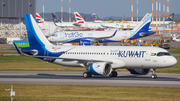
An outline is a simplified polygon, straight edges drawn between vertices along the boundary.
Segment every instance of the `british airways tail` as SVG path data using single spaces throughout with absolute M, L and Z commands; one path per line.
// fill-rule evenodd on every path
M 26 25 L 27 33 L 29 41 L 30 48 L 31 47 L 36 47 L 48 45 L 52 45 L 46 38 L 39 27 L 36 22 L 33 18 L 31 14 L 24 14 L 25 23 Z
M 53 21 L 56 26 L 56 23 L 61 23 L 60 19 L 53 13 L 52 12 Z
M 174 13 L 173 13 L 164 21 L 173 21 L 174 17 Z
M 74 12 L 75 17 L 76 21 L 75 25 L 81 24 L 85 23 L 85 21 L 78 12 Z
M 44 23 L 44 21 L 41 16 L 37 13 L 36 14 L 36 22 L 39 23 Z
M 93 15 L 94 21 L 95 22 L 102 22 L 102 20 L 100 20 L 98 16 L 94 13 Z
M 146 36 L 154 34 L 154 32 L 150 31 L 149 30 L 150 25 L 151 21 L 152 15 L 151 13 L 147 13 L 143 18 L 139 24 L 130 32 L 131 36 L 130 39 L 133 39 Z

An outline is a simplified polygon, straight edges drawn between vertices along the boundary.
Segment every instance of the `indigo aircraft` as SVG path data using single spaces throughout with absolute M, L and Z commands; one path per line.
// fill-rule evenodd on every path
M 80 43 L 81 45 L 85 44 L 86 45 L 90 45 L 95 42 L 99 43 L 114 42 L 119 42 L 123 39 L 134 39 L 143 37 L 148 36 L 153 34 L 155 33 L 151 31 L 147 31 L 149 30 L 149 26 L 151 22 L 151 20 L 152 14 L 147 13 L 141 21 L 133 30 L 128 30 L 124 31 L 120 30 L 116 31 L 111 30 L 113 31 L 67 31 L 59 32 L 55 33 L 49 37 L 48 38 L 49 41 L 61 43 Z
M 24 14 L 25 21 L 27 30 L 30 47 L 22 48 L 21 49 L 21 50 L 14 44 L 17 51 L 21 55 L 33 57 L 56 64 L 65 66 L 76 67 L 82 67 L 86 68 L 86 72 L 83 73 L 83 77 L 90 77 L 93 75 L 102 75 L 106 76 L 115 77 L 119 74 L 114 70 L 119 69 L 127 68 L 132 74 L 136 74 L 145 75 L 149 73 L 150 69 L 153 69 L 152 76 L 152 78 L 156 78 L 157 76 L 154 71 L 155 69 L 166 68 L 170 67 L 176 64 L 177 62 L 176 58 L 171 55 L 167 50 L 160 48 L 156 47 L 130 46 L 80 46 L 64 45 L 60 46 L 51 44 L 46 38 L 31 15 L 29 14 Z

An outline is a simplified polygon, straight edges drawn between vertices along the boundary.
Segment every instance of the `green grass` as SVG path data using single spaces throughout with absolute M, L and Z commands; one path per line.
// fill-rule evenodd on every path
M 68 70 L 80 70 L 84 71 L 86 69 L 84 68 L 80 68 L 68 67 L 54 64 L 50 63 L 48 63 L 39 59 L 31 57 L 21 56 L 3 56 L 5 57 L 0 57 L 0 70 L 65 70 L 63 71 Z
M 40 60 L 32 57 L 18 56 L 3 56 L 5 57 L 0 57 L 0 70 L 52 70 L 69 71 L 85 71 L 85 68 L 72 67 L 68 67 L 54 64 L 45 62 L 45 61 Z M 157 69 L 156 72 L 165 73 L 180 73 L 180 56 L 175 56 L 178 62 L 177 63 L 175 66 L 168 68 L 161 69 Z M 125 69 L 118 69 L 118 71 L 128 71 Z
M 157 88 L 151 87 L 153 88 L 147 87 L 128 87 L 108 86 L 86 86 L 66 85 L 13 85 L 13 89 L 15 93 L 14 101 L 123 101 L 172 101 L 178 101 L 180 96 L 180 88 Z M 9 91 L 5 91 L 4 89 L 7 89 L 11 87 L 11 85 L 1 84 L 0 87 L 0 101 L 10 101 L 10 96 Z
M 168 53 L 175 54 L 180 54 L 180 50 L 179 50 L 176 48 L 170 47 L 172 48 L 166 50 L 170 52 Z

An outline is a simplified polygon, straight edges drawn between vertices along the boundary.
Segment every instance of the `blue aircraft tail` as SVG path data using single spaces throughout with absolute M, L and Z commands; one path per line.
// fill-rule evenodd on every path
M 53 13 L 52 12 L 53 21 L 56 26 L 56 23 L 61 23 L 61 20 Z
M 33 18 L 32 15 L 28 14 L 24 14 L 25 23 L 26 25 L 27 33 L 29 41 L 30 48 L 31 47 L 36 47 L 48 45 L 52 45 L 51 44 L 46 38 L 39 27 L 36 22 Z
M 164 21 L 173 21 L 174 17 L 174 13 L 173 13 Z
M 131 38 L 129 39 L 134 39 L 146 36 L 154 34 L 154 32 L 150 31 L 149 30 L 150 25 L 151 21 L 152 15 L 151 13 L 147 13 L 143 18 L 139 24 L 132 30 L 131 29 L 130 35 L 131 33 Z

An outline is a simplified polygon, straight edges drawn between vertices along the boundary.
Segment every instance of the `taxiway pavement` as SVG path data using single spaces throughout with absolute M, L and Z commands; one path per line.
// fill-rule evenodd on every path
M 128 72 L 118 72 L 118 77 L 115 77 L 111 78 L 107 76 L 93 76 L 90 78 L 83 78 L 82 73 L 84 72 L 82 71 L 0 71 L 0 84 L 36 84 L 55 85 L 89 85 L 108 86 L 126 86 L 145 87 L 175 87 L 180 88 L 180 74 L 164 73 L 156 73 L 158 77 L 156 78 L 158 79 L 151 79 L 151 73 L 150 73 L 147 75 L 133 75 Z

